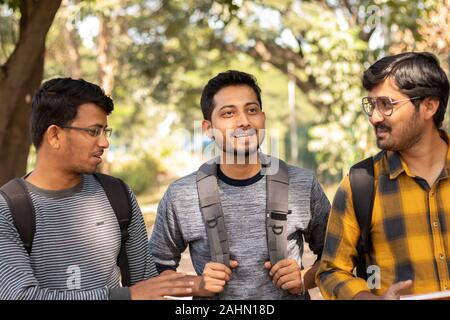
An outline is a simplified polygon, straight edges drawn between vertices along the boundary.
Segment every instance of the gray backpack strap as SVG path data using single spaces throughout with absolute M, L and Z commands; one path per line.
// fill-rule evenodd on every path
M 0 188 L 0 192 L 7 202 L 16 228 L 20 236 L 28 255 L 30 255 L 35 232 L 35 213 L 30 196 L 23 180 L 19 178 L 15 178 L 4 185 Z
M 217 164 L 214 162 L 207 162 L 200 167 L 197 173 L 197 187 L 201 210 L 206 228 L 212 261 L 221 263 L 227 266 L 230 266 L 230 258 L 229 245 L 224 220 L 223 211 L 221 205 L 220 197 L 217 180 Z
M 289 182 L 288 169 L 286 163 L 279 159 L 275 160 L 279 162 L 279 169 L 273 174 L 266 175 L 266 190 L 267 194 L 266 205 L 266 227 L 269 255 L 272 266 L 281 260 L 287 258 L 287 216 L 289 212 L 288 207 L 288 196 Z

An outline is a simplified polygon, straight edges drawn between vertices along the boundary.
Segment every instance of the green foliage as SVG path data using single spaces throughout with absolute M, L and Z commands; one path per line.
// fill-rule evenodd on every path
M 22 0 L 0 0 L 0 5 L 6 5 L 10 8 L 14 10 L 17 10 L 19 8 L 21 1 Z
M 13 51 L 18 37 L 18 13 L 14 11 L 11 7 L 0 3 L 0 65 L 6 62 L 9 57 Z
M 218 1 L 179 1 L 99 0 L 78 2 L 64 15 L 64 8 L 59 11 L 61 21 L 57 20 L 48 37 L 49 57 L 46 63 L 46 77 L 70 73 L 69 64 L 56 61 L 53 51 L 65 52 L 62 27 L 69 18 L 77 30 L 80 23 L 89 19 L 105 18 L 112 22 L 113 37 L 109 49 L 110 58 L 116 60 L 115 83 L 112 94 L 116 107 L 109 121 L 114 130 L 112 153 L 131 156 L 129 161 L 114 161 L 113 172 L 125 175 L 138 191 L 149 187 L 143 183 L 156 179 L 142 177 L 141 173 L 147 170 L 138 163 L 147 162 L 146 167 L 154 167 L 153 161 L 158 161 L 157 171 L 172 171 L 171 158 L 180 157 L 176 150 L 177 141 L 173 134 L 174 130 L 182 128 L 192 131 L 194 120 L 201 120 L 199 102 L 201 91 L 207 80 L 219 72 L 229 69 L 238 69 L 252 73 L 257 77 L 262 89 L 264 109 L 267 115 L 267 126 L 280 131 L 282 141 L 281 156 L 289 158 L 289 110 L 287 104 L 288 62 L 296 65 L 292 75 L 309 89 L 296 91 L 296 103 L 300 158 L 300 165 L 318 170 L 321 176 L 330 180 L 338 180 L 350 165 L 375 151 L 373 132 L 360 107 L 360 99 L 365 94 L 361 86 L 360 76 L 368 65 L 387 53 L 393 33 L 407 29 L 418 39 L 417 20 L 425 13 L 440 5 L 441 1 L 427 0 L 404 1 L 374 0 L 337 1 L 264 0 L 246 1 L 222 0 Z M 97 83 L 98 72 L 96 47 L 86 47 L 81 40 L 78 49 L 84 78 Z
M 129 185 L 136 194 L 141 194 L 145 192 L 151 192 L 155 190 L 159 184 L 158 175 L 161 170 L 158 160 L 147 154 L 142 157 L 136 158 L 127 162 L 121 166 L 113 166 L 112 175 L 119 177 Z

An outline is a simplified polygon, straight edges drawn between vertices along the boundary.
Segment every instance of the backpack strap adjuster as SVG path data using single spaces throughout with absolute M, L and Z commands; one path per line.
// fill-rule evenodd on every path
M 281 235 L 283 233 L 284 227 L 282 226 L 272 226 L 272 230 L 274 234 L 279 235 Z
M 209 228 L 214 228 L 216 227 L 218 222 L 218 218 L 216 217 L 211 217 L 213 218 L 208 218 L 206 221 Z

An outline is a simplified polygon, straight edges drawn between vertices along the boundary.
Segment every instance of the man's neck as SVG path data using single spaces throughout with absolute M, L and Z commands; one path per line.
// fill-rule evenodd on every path
M 220 169 L 224 175 L 231 179 L 240 180 L 248 179 L 254 177 L 261 169 L 261 165 L 260 161 L 259 156 L 254 157 L 250 157 L 250 159 L 256 159 L 258 161 L 247 161 L 250 160 L 246 157 L 244 164 L 238 164 L 235 157 L 231 163 L 227 163 L 227 158 L 224 156 L 222 156 L 223 161 L 221 161 L 220 165 Z
M 38 160 L 35 168 L 33 171 L 26 179 L 28 182 L 42 189 L 48 190 L 52 190 L 56 191 L 61 190 L 68 189 L 73 187 L 80 183 L 81 179 L 81 175 L 77 173 L 71 173 L 63 170 L 58 167 L 53 166 L 48 163 Z
M 406 150 L 400 151 L 400 154 L 404 162 L 405 162 L 413 175 L 424 178 L 430 186 L 432 186 L 444 167 L 446 160 L 448 146 L 442 138 L 437 130 L 432 130 L 427 134 L 426 132 L 420 141 L 412 147 Z

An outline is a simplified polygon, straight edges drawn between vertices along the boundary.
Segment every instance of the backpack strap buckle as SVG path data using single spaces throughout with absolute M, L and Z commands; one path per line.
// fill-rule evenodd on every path
M 218 218 L 216 217 L 212 217 L 207 219 L 206 218 L 206 222 L 209 228 L 214 228 L 216 227 L 218 222 Z

